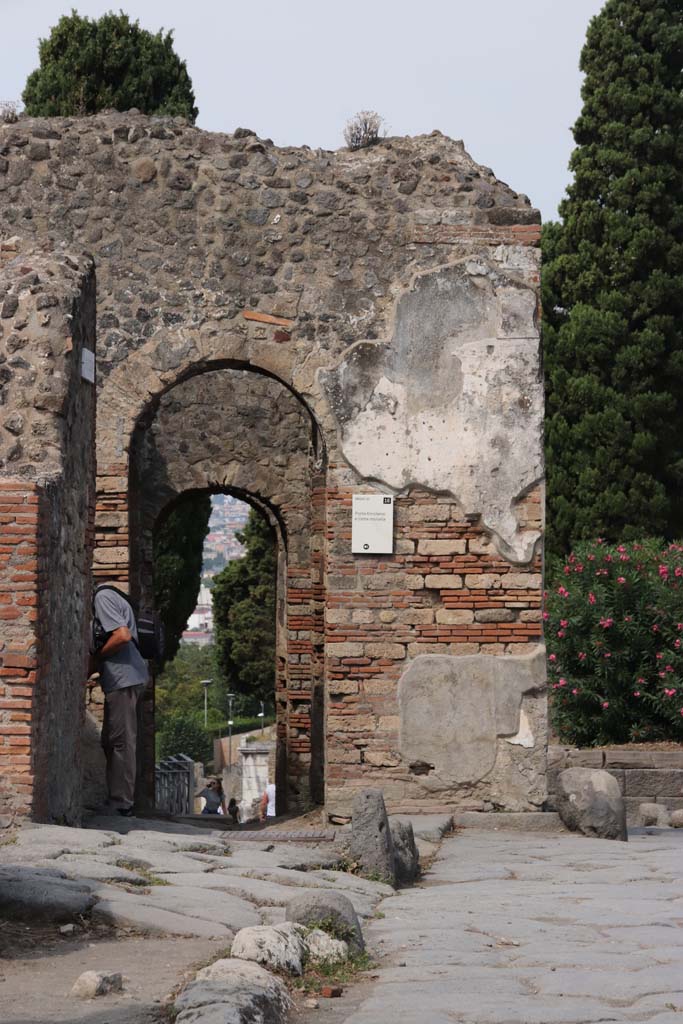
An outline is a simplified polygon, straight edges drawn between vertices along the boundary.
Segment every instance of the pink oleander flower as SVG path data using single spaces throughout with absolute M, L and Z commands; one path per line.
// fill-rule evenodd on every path
M 578 657 L 579 660 L 582 661 L 586 659 L 586 655 L 585 652 L 579 652 Z
M 568 625 L 568 620 L 564 619 L 560 619 L 560 624 L 561 628 L 566 628 Z
M 659 625 L 655 623 L 654 625 L 653 623 L 652 630 L 654 632 L 658 632 L 661 630 L 660 629 Z
M 679 567 L 676 567 L 675 572 L 675 577 L 679 577 L 683 576 L 683 568 Z
M 602 704 L 603 709 L 605 709 L 609 708 L 609 703 L 608 701 L 604 701 Z
M 591 592 L 590 592 L 588 596 L 588 600 L 591 605 L 595 605 L 596 601 L 595 595 Z
M 611 653 L 609 652 L 605 652 L 604 657 L 606 659 L 612 658 L 611 657 Z
M 553 652 L 551 655 L 550 653 L 548 660 L 551 662 L 555 662 L 557 659 L 556 655 Z
M 681 645 L 681 643 L 680 639 L 676 639 L 674 642 L 674 647 L 677 649 L 679 649 Z
M 542 615 L 543 620 L 546 621 L 549 619 L 549 613 L 546 611 L 544 611 Z
M 639 697 L 641 696 L 641 692 L 637 690 L 633 692 L 633 696 L 635 697 Z
M 558 687 L 562 687 L 566 686 L 566 679 L 562 678 L 561 677 L 558 681 Z
M 558 595 L 565 598 L 569 596 L 569 592 L 565 587 L 561 586 L 560 586 L 557 591 Z
M 666 565 L 659 565 L 658 572 L 660 577 L 664 579 L 668 578 L 669 570 Z
M 589 561 L 593 561 L 595 560 L 595 556 L 591 554 L 590 553 L 587 557 L 587 558 Z
M 556 635 L 557 635 L 558 638 L 564 638 L 565 634 L 565 631 L 563 630 L 559 630 Z
M 626 580 L 624 577 L 618 577 L 617 579 L 617 583 L 622 584 L 622 585 L 625 584 Z
M 664 692 L 667 697 L 671 697 L 675 695 L 677 691 L 675 690 L 677 689 L 670 689 L 666 688 L 665 687 Z
M 671 665 L 666 665 L 665 667 L 665 671 L 669 673 L 671 673 L 675 670 L 674 669 Z
M 661 660 L 663 658 L 663 654 L 661 652 L 657 652 L 659 653 L 656 653 L 656 658 L 657 660 Z
M 579 693 L 579 689 L 577 688 L 572 689 L 572 695 L 578 695 Z M 682 708 L 682 712 L 683 714 L 683 710 Z
M 659 672 L 658 675 L 660 678 L 664 678 L 666 677 L 666 673 L 664 672 Z
M 607 618 L 603 617 L 598 621 L 600 626 L 605 629 L 610 628 L 613 624 L 614 620 L 611 618 Z
M 617 550 L 619 553 L 623 553 L 627 550 L 626 549 L 623 545 L 619 545 L 621 546 L 618 546 Z

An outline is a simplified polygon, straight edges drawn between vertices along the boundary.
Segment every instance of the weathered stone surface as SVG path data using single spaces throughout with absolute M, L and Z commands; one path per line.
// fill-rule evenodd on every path
M 118 992 L 123 990 L 123 981 L 121 973 L 111 973 L 91 971 L 86 971 L 81 974 L 72 987 L 71 994 L 75 997 L 83 999 L 90 999 L 108 994 L 112 992 Z
M 420 873 L 420 860 L 411 823 L 398 820 L 391 820 L 390 825 L 394 854 L 395 879 L 398 886 L 404 886 L 409 885 L 416 881 Z
M 650 803 L 645 802 L 640 804 L 638 808 L 638 823 L 643 826 L 653 826 L 664 827 L 670 825 L 670 815 L 666 807 L 662 804 Z
M 222 924 L 184 915 L 139 902 L 136 898 L 126 899 L 102 899 L 93 907 L 92 918 L 115 926 L 133 928 L 145 934 L 194 936 L 232 940 L 234 932 Z
M 306 930 L 302 925 L 287 921 L 281 925 L 269 926 L 258 926 L 241 929 L 236 935 L 231 948 L 231 957 L 246 960 L 254 961 L 276 971 L 283 971 L 289 974 L 298 975 L 302 974 L 306 951 Z
M 346 959 L 349 954 L 349 946 L 347 942 L 337 939 L 320 929 L 315 928 L 307 935 L 305 940 L 308 958 L 312 963 L 333 962 Z
M 174 1006 L 177 1024 L 285 1024 L 290 1000 L 283 982 L 255 963 L 227 957 L 199 971 L 195 979 L 176 998 Z
M 363 951 L 365 947 L 361 927 L 357 915 L 349 898 L 341 893 L 321 889 L 313 892 L 297 894 L 286 906 L 286 920 L 318 928 L 323 922 L 332 922 L 353 951 Z
M 2 915 L 8 918 L 16 918 L 27 921 L 67 921 L 87 913 L 94 905 L 95 899 L 88 886 L 66 879 L 58 869 L 33 869 L 20 865 L 0 867 L 0 906 Z
M 359 864 L 363 873 L 394 885 L 396 879 L 396 870 L 392 837 L 382 791 L 374 789 L 364 789 L 359 791 L 354 799 L 350 845 L 350 857 Z
M 569 768 L 559 775 L 556 799 L 557 809 L 563 821 L 569 829 L 594 837 L 627 841 L 625 805 L 618 784 L 609 773 L 601 769 L 579 768 Z
M 497 736 L 515 736 L 519 731 L 523 695 L 540 691 L 545 688 L 545 657 L 540 653 L 520 657 L 479 655 L 463 657 L 420 656 L 414 660 L 399 681 L 400 749 L 405 762 L 424 765 L 440 779 L 459 783 L 476 781 L 488 774 L 496 762 Z
M 106 763 L 101 743 L 101 737 L 100 728 L 95 718 L 90 712 L 86 711 L 81 731 L 82 794 L 82 804 L 85 809 L 96 809 L 104 805 L 108 796 L 105 773 L 106 769 Z
M 676 809 L 671 814 L 671 818 L 670 823 L 673 828 L 683 828 L 683 809 Z

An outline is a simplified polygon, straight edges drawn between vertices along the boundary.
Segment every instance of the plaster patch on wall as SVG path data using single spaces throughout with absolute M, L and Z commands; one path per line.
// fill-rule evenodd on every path
M 525 711 L 521 709 L 520 714 L 520 720 L 519 729 L 514 736 L 506 737 L 506 741 L 511 744 L 520 746 L 531 750 L 535 745 L 535 740 L 528 717 Z
M 338 425 L 343 455 L 363 478 L 378 481 L 397 492 L 416 484 L 455 497 L 467 515 L 480 515 L 486 528 L 491 531 L 502 554 L 514 562 L 530 562 L 539 532 L 520 529 L 514 511 L 515 501 L 543 477 L 542 446 L 543 387 L 541 378 L 535 290 L 504 274 L 494 263 L 481 259 L 466 261 L 419 275 L 397 301 L 391 342 L 359 342 L 349 348 L 337 368 L 321 372 L 321 381 Z
M 433 766 L 433 776 L 444 786 L 479 782 L 492 770 L 496 761 L 498 736 L 513 737 L 530 734 L 529 722 L 521 707 L 523 696 L 528 693 L 539 693 L 544 689 L 546 677 L 544 648 L 525 656 L 504 655 L 440 656 L 423 655 L 415 658 L 399 680 L 400 752 L 405 764 L 426 762 Z

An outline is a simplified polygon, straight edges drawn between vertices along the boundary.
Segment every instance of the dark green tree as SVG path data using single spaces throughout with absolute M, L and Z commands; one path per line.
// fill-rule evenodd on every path
M 569 165 L 575 177 L 560 208 L 562 223 L 545 226 L 543 242 L 544 349 L 547 396 L 546 451 L 548 475 L 549 549 L 557 554 L 568 551 L 574 541 L 599 535 L 612 539 L 659 533 L 671 538 L 683 534 L 683 145 L 683 11 L 679 0 L 609 0 L 590 24 L 580 66 L 585 75 L 582 111 L 573 130 L 576 146 Z
M 239 694 L 272 701 L 275 682 L 275 625 L 277 552 L 274 532 L 261 513 L 252 510 L 243 531 L 235 535 L 246 548 L 245 556 L 232 561 L 215 577 L 213 591 L 214 633 L 218 664 L 225 679 L 220 693 L 223 700 L 228 688 Z
M 201 582 L 203 544 L 209 530 L 209 520 L 211 513 L 211 497 L 203 494 L 191 494 L 182 499 L 157 526 L 154 537 L 154 585 L 155 607 L 163 622 L 165 631 L 165 661 L 171 660 L 177 652 L 183 630 L 196 605 Z
M 29 75 L 23 94 L 26 111 L 30 116 L 84 116 L 108 108 L 124 111 L 135 107 L 144 113 L 186 117 L 193 124 L 198 113 L 191 81 L 185 64 L 174 51 L 172 32 L 154 34 L 142 28 L 123 13 L 108 13 L 96 20 L 80 16 L 74 11 L 62 17 L 46 39 L 41 39 L 39 44 L 40 66 Z
M 214 645 L 204 646 L 188 643 L 180 646 L 173 660 L 167 661 L 162 672 L 155 681 L 155 713 L 157 730 L 162 730 L 169 715 L 176 713 L 190 715 L 203 714 L 204 696 L 203 680 L 208 679 L 216 680 L 218 672 L 215 657 Z M 217 710 L 212 701 L 213 688 L 209 688 L 208 695 L 209 722 L 216 718 Z

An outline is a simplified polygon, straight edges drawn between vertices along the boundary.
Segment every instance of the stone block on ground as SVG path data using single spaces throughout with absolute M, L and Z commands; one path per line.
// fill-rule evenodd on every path
M 106 923 L 118 928 L 128 928 L 144 934 L 159 935 L 196 936 L 202 938 L 219 938 L 231 942 L 235 932 L 222 924 L 198 918 L 189 917 L 146 904 L 140 903 L 134 896 L 125 901 L 123 892 L 121 900 L 113 899 L 100 900 L 92 909 L 92 920 Z
M 317 891 L 298 894 L 288 904 L 286 910 L 286 920 L 314 927 L 326 926 L 323 930 L 336 932 L 336 937 L 343 938 L 354 952 L 362 952 L 365 947 L 360 924 L 352 903 L 344 894 L 322 889 Z
M 66 879 L 61 871 L 52 869 L 38 870 L 18 865 L 10 865 L 0 868 L 0 909 L 5 918 L 18 918 L 25 921 L 44 921 L 65 922 L 88 912 L 94 905 L 95 899 L 89 886 Z
M 349 954 L 349 946 L 347 942 L 337 939 L 320 929 L 313 929 L 305 938 L 308 959 L 314 963 L 333 962 L 347 959 Z
M 670 824 L 670 817 L 667 807 L 661 804 L 644 802 L 639 805 L 638 812 L 638 823 L 645 827 L 649 826 L 666 827 Z
M 84 999 L 90 999 L 108 994 L 113 991 L 123 991 L 123 981 L 121 973 L 111 973 L 92 971 L 85 971 L 78 977 L 71 990 L 71 995 Z
M 625 804 L 617 781 L 612 775 L 602 769 L 570 768 L 559 774 L 556 801 L 560 816 L 568 828 L 592 837 L 626 841 L 627 837 Z
M 306 956 L 305 927 L 300 924 L 287 921 L 282 924 L 272 926 L 264 925 L 244 928 L 236 934 L 231 950 L 231 957 L 255 962 L 276 971 L 281 971 L 294 975 L 301 975 Z
M 394 848 L 382 791 L 378 789 L 363 789 L 358 792 L 354 800 L 353 806 L 350 848 L 350 856 L 360 867 L 363 872 L 382 881 L 394 884 L 396 879 Z
M 670 823 L 673 828 L 683 828 L 683 809 L 676 809 L 671 814 L 671 819 Z
M 395 879 L 397 885 L 406 886 L 415 882 L 420 874 L 420 860 L 415 840 L 412 823 L 392 820 L 390 827 L 394 851 Z
M 230 958 L 222 959 L 199 971 L 195 979 L 180 994 L 175 1001 L 176 1024 L 285 1024 L 290 1003 L 288 993 L 282 981 L 254 962 Z

